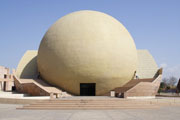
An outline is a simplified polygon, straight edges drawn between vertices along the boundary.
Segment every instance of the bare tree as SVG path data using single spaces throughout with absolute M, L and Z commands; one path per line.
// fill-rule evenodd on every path
M 168 78 L 163 78 L 162 81 L 164 83 L 168 86 L 175 86 L 175 85 L 177 82 L 177 78 L 173 76 L 172 76 Z
M 163 78 L 162 81 L 164 83 L 167 85 L 169 84 L 169 79 L 167 78 Z
M 168 81 L 169 85 L 170 86 L 175 86 L 175 85 L 177 82 L 177 78 L 173 76 L 172 76 L 170 77 L 169 78 L 169 83 Z
M 164 92 L 171 90 L 169 91 L 174 91 L 176 87 L 175 87 L 177 82 L 177 78 L 173 76 L 170 77 L 161 79 L 163 80 L 162 81 L 162 82 L 160 86 L 160 93 L 162 91 L 166 91 Z

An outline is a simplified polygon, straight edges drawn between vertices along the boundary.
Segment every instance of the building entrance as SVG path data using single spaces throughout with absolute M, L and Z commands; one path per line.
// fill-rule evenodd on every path
M 96 84 L 94 83 L 80 83 L 80 96 L 95 96 L 95 90 L 96 86 L 95 88 Z

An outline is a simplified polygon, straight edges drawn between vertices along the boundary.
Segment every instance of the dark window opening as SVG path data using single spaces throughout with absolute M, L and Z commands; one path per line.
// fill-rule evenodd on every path
M 4 78 L 7 78 L 7 75 L 4 74 Z

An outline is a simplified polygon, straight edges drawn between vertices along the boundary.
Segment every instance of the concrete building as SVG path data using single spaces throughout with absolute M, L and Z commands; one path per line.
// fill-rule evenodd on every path
M 0 66 L 0 91 L 12 91 L 12 90 L 14 86 L 14 80 L 12 78 L 12 74 L 10 74 L 10 69 L 2 66 Z
M 127 29 L 116 19 L 106 14 L 95 11 L 78 11 L 67 15 L 61 18 L 50 27 L 44 36 L 39 47 L 39 50 L 28 50 L 21 59 L 16 70 L 13 70 L 14 80 L 17 91 L 34 95 L 56 95 L 56 97 L 71 95 L 94 96 L 113 95 L 113 92 L 116 96 L 123 97 L 134 97 L 141 96 L 154 97 L 158 90 L 162 75 L 162 69 L 158 68 L 156 63 L 151 54 L 146 50 L 137 50 L 133 39 Z

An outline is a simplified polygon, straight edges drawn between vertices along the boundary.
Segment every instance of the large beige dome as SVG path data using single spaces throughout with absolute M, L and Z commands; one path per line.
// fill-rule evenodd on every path
M 100 12 L 94 11 L 86 11 L 82 11 L 74 12 L 63 17 L 56 22 L 52 25 L 44 36 L 42 40 L 39 48 L 37 60 L 38 64 L 38 69 L 43 79 L 44 79 L 51 84 L 59 87 L 73 94 L 78 95 L 80 94 L 80 83 L 96 83 L 96 95 L 103 95 L 107 93 L 114 88 L 122 86 L 133 78 L 135 72 L 137 67 L 137 53 L 135 45 L 133 40 L 131 36 L 124 26 L 120 22 L 114 18 L 106 14 Z

